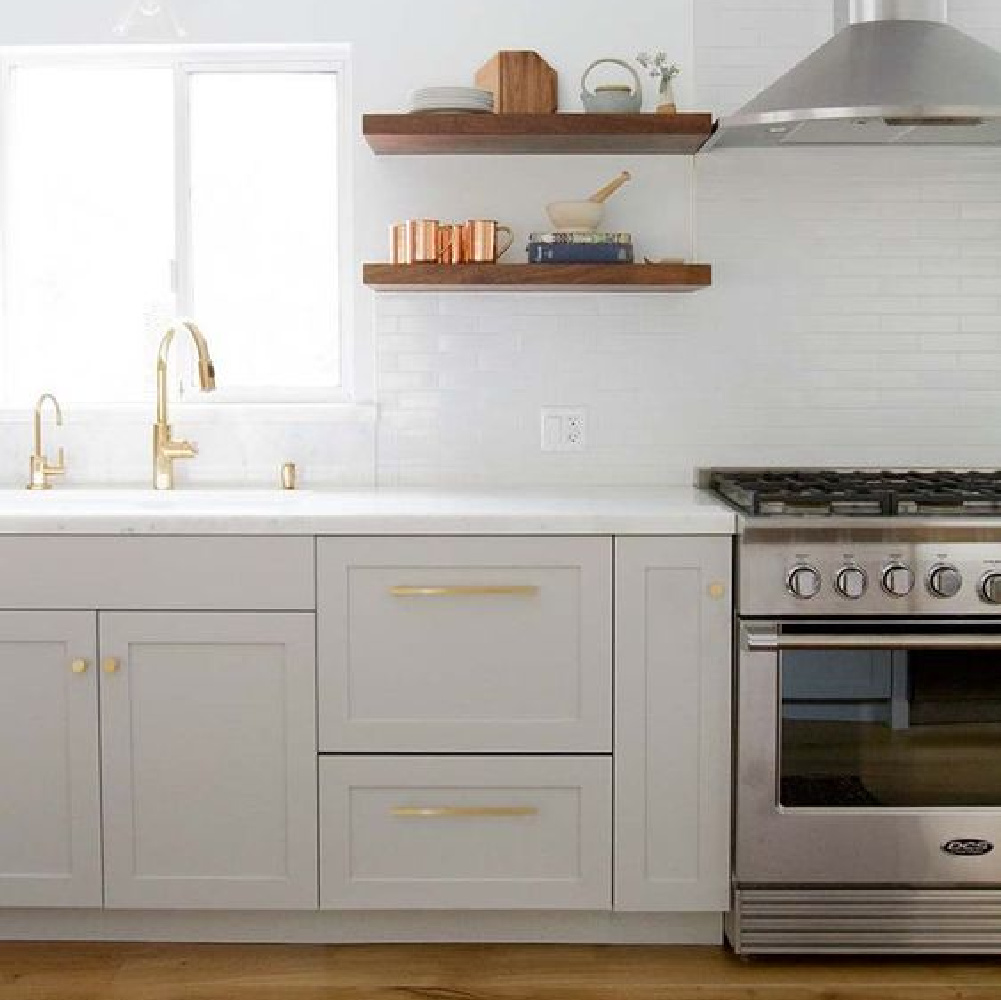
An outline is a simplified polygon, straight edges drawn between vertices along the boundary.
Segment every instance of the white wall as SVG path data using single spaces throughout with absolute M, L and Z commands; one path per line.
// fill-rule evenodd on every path
M 178 429 L 199 439 L 204 454 L 178 471 L 181 482 L 271 481 L 282 459 L 298 459 L 306 480 L 387 484 L 688 482 L 694 465 L 784 463 L 996 465 L 1001 450 L 1001 150 L 800 150 L 722 153 L 697 159 L 698 253 L 716 267 L 714 288 L 694 295 L 380 295 L 359 288 L 354 302 L 360 342 L 374 344 L 374 366 L 362 366 L 362 397 L 378 386 L 379 417 L 292 414 L 236 420 L 219 408 L 177 414 Z M 684 66 L 680 102 L 721 112 L 733 109 L 830 34 L 831 0 L 636 0 L 624 12 L 602 0 L 500 3 L 307 0 L 175 0 L 192 41 L 348 41 L 354 49 L 356 111 L 398 109 L 413 85 L 466 80 L 498 48 L 537 47 L 560 71 L 562 104 L 576 108 L 577 76 L 591 58 L 666 46 Z M 553 197 L 584 194 L 625 166 L 637 177 L 609 206 L 609 224 L 634 230 L 642 252 L 662 254 L 688 249 L 689 160 L 682 158 L 375 158 L 359 139 L 353 157 L 357 260 L 384 258 L 387 222 L 413 215 L 497 216 L 524 232 L 544 221 L 540 206 Z M 127 0 L 35 0 L 30 4 L 0 4 L 0 38 L 9 43 L 104 41 Z M 113 426 L 70 413 L 66 444 L 77 479 L 141 480 L 147 476 L 149 436 L 145 418 Z M 590 448 L 584 455 L 543 455 L 539 449 L 539 406 L 580 403 L 588 408 Z M 953 22 L 1001 48 L 1001 5 L 985 0 L 953 0 Z M 30 441 L 27 422 L 0 426 L 0 482 L 20 482 Z

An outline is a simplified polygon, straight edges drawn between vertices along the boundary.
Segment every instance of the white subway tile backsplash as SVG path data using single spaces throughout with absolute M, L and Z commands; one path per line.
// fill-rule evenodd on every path
M 378 296 L 377 327 L 383 368 L 379 478 L 384 484 L 690 482 L 694 466 L 735 464 L 936 465 L 999 465 L 1001 454 L 1001 149 L 735 149 L 696 160 L 696 220 L 699 257 L 714 264 L 714 288 L 692 295 L 613 294 Z M 697 103 L 718 113 L 730 112 L 827 38 L 833 25 L 831 0 L 695 0 Z M 540 405 L 587 405 L 589 449 L 578 456 L 542 454 L 537 436 Z M 1001 45 L 1001 5 L 985 0 L 953 0 L 953 22 L 991 44 Z M 438 333 L 434 350 L 406 337 Z
M 994 316 L 968 316 L 961 319 L 960 328 L 965 332 L 977 332 L 996 333 L 1001 335 L 1001 314 Z
M 925 353 L 955 352 L 966 354 L 973 352 L 991 352 L 1001 348 L 1001 336 L 988 334 L 969 334 L 947 333 L 940 335 L 928 335 L 918 338 L 918 350 Z
M 398 318 L 398 332 L 405 334 L 430 334 L 474 332 L 476 328 L 474 319 L 468 316 L 454 315 L 439 315 L 435 313 L 424 313 L 413 315 L 400 314 Z
M 435 373 L 423 371 L 417 372 L 401 371 L 394 372 L 380 372 L 379 387 L 382 394 L 389 394 L 413 390 L 434 388 L 436 384 Z M 383 405 L 381 412 L 385 414 L 389 400 L 383 397 Z
M 176 476 L 178 487 L 207 487 L 236 484 L 278 488 L 281 464 L 291 460 L 298 465 L 301 485 L 368 486 L 374 483 L 375 412 L 373 408 L 301 407 L 282 408 L 254 407 L 175 406 L 171 414 L 176 433 L 197 442 L 200 454 L 192 461 L 177 463 Z M 48 432 L 51 447 L 65 447 L 68 471 L 59 486 L 106 484 L 143 487 L 152 484 L 151 440 L 153 413 L 132 410 L 109 420 L 106 414 L 95 415 L 64 406 L 65 426 Z M 20 456 L 23 461 L 6 461 L 0 468 L 0 487 L 23 487 L 31 441 L 30 421 L 26 418 L 0 422 L 0 453 L 8 457 Z
M 991 277 L 992 278 L 976 277 L 965 277 L 961 280 L 960 291 L 974 296 L 983 295 L 1001 296 L 1001 276 Z
M 403 317 L 412 318 L 422 316 L 436 315 L 439 311 L 439 301 L 437 296 L 425 294 L 408 295 L 398 293 L 385 296 L 381 299 L 379 304 L 377 326 L 382 317 Z
M 958 316 L 924 315 L 917 315 L 913 313 L 903 313 L 901 314 L 890 314 L 879 316 L 879 322 L 881 331 L 888 334 L 906 334 L 939 333 L 950 335 L 961 328 L 961 320 Z M 896 342 L 896 337 L 892 339 L 887 338 L 887 343 L 891 344 Z M 948 336 L 942 339 L 948 340 Z

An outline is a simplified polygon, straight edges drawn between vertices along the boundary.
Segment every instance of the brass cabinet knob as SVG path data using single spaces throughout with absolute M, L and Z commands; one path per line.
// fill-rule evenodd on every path
M 86 659 L 79 658 L 73 660 L 71 666 L 72 673 L 80 675 L 87 672 L 89 665 Z
M 120 662 L 118 658 L 111 657 L 104 660 L 103 669 L 106 674 L 115 674 L 120 668 Z

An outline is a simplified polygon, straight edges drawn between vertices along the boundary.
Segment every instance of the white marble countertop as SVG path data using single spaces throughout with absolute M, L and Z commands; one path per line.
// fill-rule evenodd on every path
M 721 500 L 692 488 L 480 489 L 346 489 L 281 491 L 277 489 L 180 489 L 170 492 L 122 488 L 94 489 L 56 487 L 50 491 L 0 490 L 0 534 L 134 534 L 323 535 L 604 534 L 725 535 L 736 533 L 736 516 Z

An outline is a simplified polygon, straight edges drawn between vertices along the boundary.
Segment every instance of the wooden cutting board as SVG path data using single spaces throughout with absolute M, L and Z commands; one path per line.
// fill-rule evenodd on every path
M 478 70 L 475 77 L 476 85 L 494 93 L 494 113 L 554 113 L 557 109 L 557 72 L 535 51 L 500 51 Z

